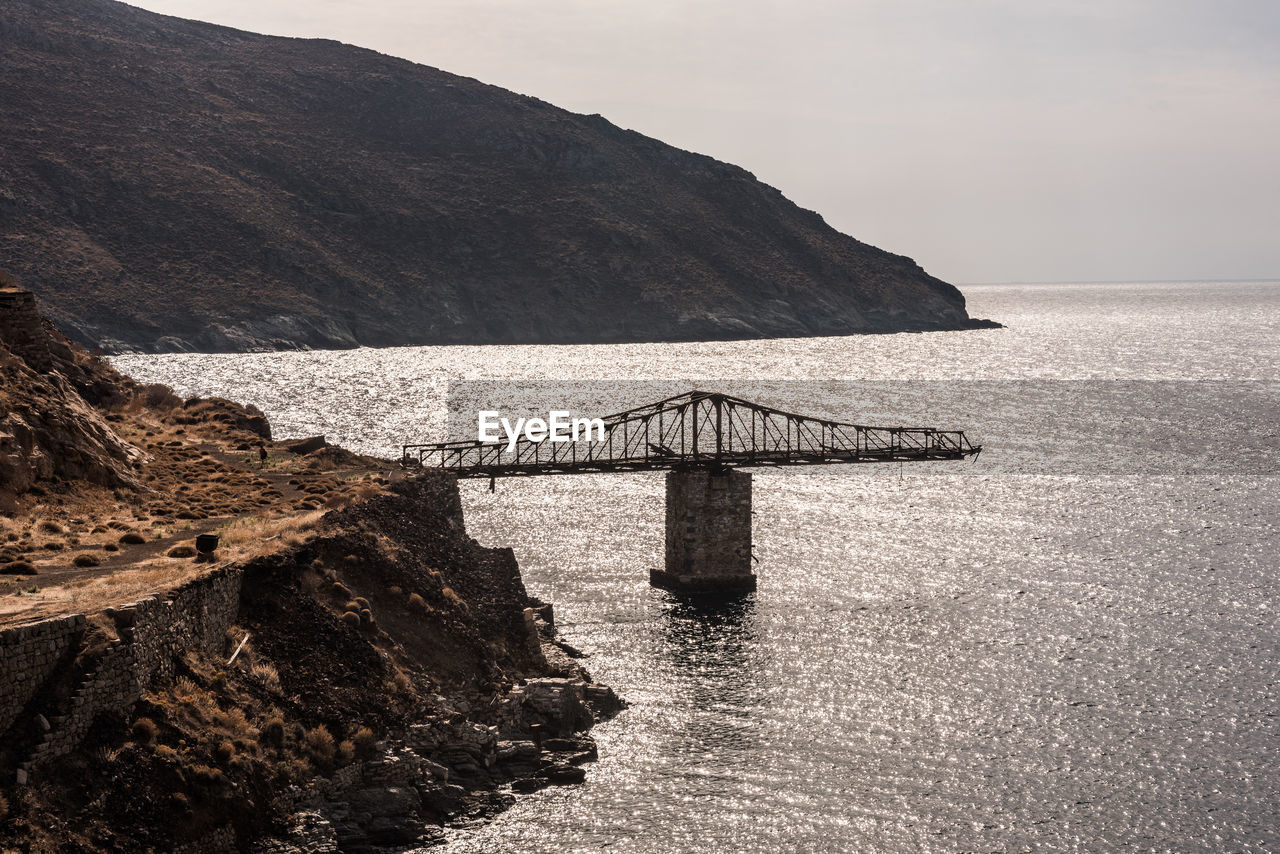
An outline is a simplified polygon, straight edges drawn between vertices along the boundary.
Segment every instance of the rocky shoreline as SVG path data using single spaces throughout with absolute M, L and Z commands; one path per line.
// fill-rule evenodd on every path
M 16 626 L 0 633 L 0 652 L 39 647 L 54 636 L 66 651 L 53 658 L 0 655 L 0 680 L 48 669 L 7 732 L 0 805 L 6 813 L 0 845 L 20 844 L 33 851 L 88 851 L 123 847 L 183 852 L 355 852 L 440 843 L 449 824 L 482 821 L 544 786 L 581 783 L 597 751 L 589 729 L 624 707 L 611 689 L 594 682 L 556 635 L 552 606 L 526 596 L 510 549 L 482 549 L 465 535 L 455 480 L 427 473 L 392 486 L 387 492 L 328 514 L 307 538 L 241 564 L 224 564 L 175 589 L 91 615 Z
M 477 723 L 439 697 L 441 715 L 430 721 L 412 724 L 401 734 L 379 743 L 377 757 L 285 793 L 292 808 L 281 834 L 253 843 L 254 854 L 314 854 L 318 852 L 384 851 L 389 846 L 423 846 L 445 841 L 447 824 L 488 819 L 515 803 L 516 797 L 550 786 L 583 783 L 587 772 L 582 766 L 597 759 L 596 743 L 587 733 L 594 722 L 608 719 L 623 706 L 610 688 L 592 683 L 581 671 L 576 675 L 533 678 L 511 687 L 493 711 L 498 724 Z M 554 626 L 538 618 L 541 636 L 554 635 Z M 553 640 L 546 640 L 543 647 L 553 655 L 564 653 Z M 549 614 L 550 605 L 537 610 Z
M 396 465 L 317 442 L 275 442 L 262 414 L 221 399 L 183 401 L 165 387 L 139 385 L 65 339 L 36 312 L 29 294 L 8 290 L 0 304 L 0 506 L 0 850 L 51 852 L 143 851 L 234 852 L 370 851 L 438 843 L 450 824 L 480 821 L 544 786 L 580 783 L 597 751 L 588 730 L 623 707 L 611 689 L 596 683 L 557 636 L 552 606 L 528 596 L 511 549 L 483 547 L 467 535 L 457 481 L 441 472 L 404 473 Z M 212 553 L 197 550 L 200 535 L 218 538 Z

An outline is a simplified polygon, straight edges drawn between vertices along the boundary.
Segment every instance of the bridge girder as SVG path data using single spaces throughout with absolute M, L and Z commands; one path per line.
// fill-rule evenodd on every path
M 510 452 L 504 443 L 469 441 L 403 445 L 403 458 L 406 463 L 448 470 L 460 477 L 486 477 L 715 468 L 955 460 L 980 453 L 982 446 L 970 444 L 963 431 L 918 427 L 874 427 L 800 415 L 719 393 L 696 390 L 604 417 L 604 438 L 577 442 L 534 442 L 522 437 Z

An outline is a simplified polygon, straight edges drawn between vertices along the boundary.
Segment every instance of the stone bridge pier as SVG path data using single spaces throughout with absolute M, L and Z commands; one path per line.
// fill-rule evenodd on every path
M 747 591 L 756 589 L 756 577 L 752 571 L 751 475 L 734 469 L 691 468 L 671 471 L 666 476 L 666 551 L 664 569 L 651 569 L 650 580 L 653 586 L 675 591 Z

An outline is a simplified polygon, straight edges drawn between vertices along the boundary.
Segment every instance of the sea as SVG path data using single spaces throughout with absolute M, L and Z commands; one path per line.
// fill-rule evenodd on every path
M 692 389 L 720 391 L 792 411 L 861 424 L 961 429 L 983 452 L 964 461 L 755 469 L 753 475 L 753 551 L 759 589 L 740 596 L 678 596 L 650 587 L 647 575 L 664 555 L 664 474 L 641 472 L 461 482 L 467 529 L 481 544 L 513 547 L 529 592 L 553 603 L 562 638 L 584 653 L 587 668 L 629 703 L 623 713 L 594 729 L 600 755 L 583 784 L 533 793 L 490 822 L 456 829 L 438 852 L 741 852 L 1280 851 L 1280 284 L 1274 281 L 965 286 L 971 315 L 1001 321 L 1003 329 L 762 341 L 574 346 L 461 346 L 223 355 L 128 355 L 113 362 L 142 381 L 167 383 L 184 395 L 218 395 L 259 406 L 281 437 L 323 434 L 333 442 L 396 460 L 403 444 L 465 437 L 468 408 L 542 404 L 604 415 Z

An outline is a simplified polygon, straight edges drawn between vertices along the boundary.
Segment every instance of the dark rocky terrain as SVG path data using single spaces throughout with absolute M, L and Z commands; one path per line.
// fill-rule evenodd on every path
M 609 123 L 466 78 L 335 42 L 267 37 L 151 13 L 109 0 L 0 0 L 0 261 L 41 297 L 42 307 L 74 339 L 115 351 L 225 350 L 469 342 L 600 342 L 715 339 L 965 328 L 983 324 L 967 317 L 961 293 L 904 258 L 844 236 L 738 167 L 680 150 Z
M 33 309 L 29 292 L 0 287 L 0 672 L 0 851 L 302 854 L 381 851 L 441 841 L 449 824 L 472 825 L 544 786 L 582 783 L 597 749 L 585 730 L 622 707 L 610 689 L 593 681 L 557 636 L 552 607 L 528 596 L 511 549 L 482 547 L 467 535 L 456 480 L 438 471 L 412 472 L 320 442 L 275 442 L 263 414 L 219 398 L 180 400 L 165 386 L 141 386 L 65 339 Z M 219 541 L 207 560 L 196 552 L 197 535 L 213 532 Z

